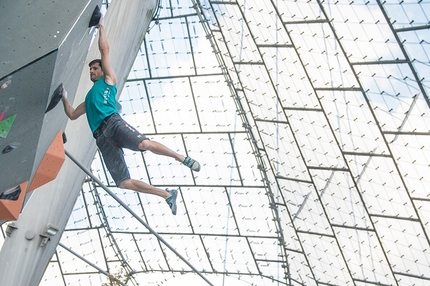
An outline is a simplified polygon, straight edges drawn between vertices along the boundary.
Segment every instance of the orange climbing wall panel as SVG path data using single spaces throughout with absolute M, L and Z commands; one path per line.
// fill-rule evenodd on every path
M 27 191 L 30 192 L 43 185 L 55 179 L 65 159 L 65 154 L 63 141 L 62 134 L 61 130 L 56 136 L 45 154 Z
M 0 199 L 0 219 L 3 220 L 17 220 L 20 212 L 22 208 L 23 201 L 25 197 L 26 192 L 25 191 L 27 187 L 28 183 L 29 182 L 25 182 L 21 184 L 18 186 L 22 189 L 21 190 L 20 194 L 17 200 L 12 200 Z M 15 188 L 12 189 L 16 189 L 16 186 Z

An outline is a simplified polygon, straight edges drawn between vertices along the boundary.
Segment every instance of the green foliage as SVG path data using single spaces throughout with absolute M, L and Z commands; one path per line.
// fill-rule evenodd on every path
M 131 278 L 129 274 L 125 272 L 123 268 L 121 268 L 120 272 L 115 274 L 109 274 L 108 276 L 109 282 L 101 284 L 103 285 L 101 286 L 113 286 L 126 285 L 128 281 L 129 282 Z

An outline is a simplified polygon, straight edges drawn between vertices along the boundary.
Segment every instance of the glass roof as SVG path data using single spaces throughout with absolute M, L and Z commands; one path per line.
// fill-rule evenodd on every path
M 39 285 L 109 285 L 108 274 L 119 279 L 114 285 L 356 285 L 422 285 L 430 282 L 429 226 L 430 218 L 430 123 L 429 116 L 430 32 L 430 1 L 334 1 L 230 0 L 226 1 L 162 0 L 120 97 L 124 119 L 148 136 L 181 153 L 190 155 L 202 164 L 202 171 L 194 173 L 168 158 L 125 150 L 125 157 L 133 177 L 163 188 L 179 188 L 178 215 L 172 216 L 164 201 L 158 198 L 117 189 L 97 153 L 92 166 L 92 173 L 109 187 L 114 197 L 89 178 L 83 185 L 67 227 Z M 179 256 L 149 231 L 142 220 L 160 235 Z

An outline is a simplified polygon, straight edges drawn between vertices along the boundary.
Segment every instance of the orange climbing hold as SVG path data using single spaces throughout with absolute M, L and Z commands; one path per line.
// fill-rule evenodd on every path
M 13 188 L 2 193 L 2 197 L 5 197 L 5 199 L 0 199 L 0 220 L 17 220 L 22 208 L 23 201 L 25 197 L 26 192 L 25 191 L 27 188 L 28 182 L 25 182 Z
M 62 131 L 60 131 L 55 138 L 48 149 L 41 162 L 27 191 L 30 192 L 43 185 L 55 179 L 65 159 L 65 154 L 62 133 Z

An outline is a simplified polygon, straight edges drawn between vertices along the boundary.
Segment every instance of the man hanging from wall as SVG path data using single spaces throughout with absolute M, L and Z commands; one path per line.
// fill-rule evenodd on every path
M 176 215 L 177 208 L 176 201 L 178 191 L 174 189 L 170 190 L 157 188 L 144 182 L 130 178 L 130 175 L 123 154 L 122 148 L 125 148 L 136 151 L 150 151 L 155 154 L 166 156 L 173 158 L 196 172 L 200 171 L 200 165 L 196 160 L 177 153 L 160 143 L 151 140 L 124 121 L 119 114 L 116 105 L 116 96 L 117 92 L 116 83 L 116 77 L 109 60 L 109 46 L 104 27 L 102 23 L 103 16 L 98 24 L 99 32 L 98 46 L 101 54 L 101 59 L 95 59 L 89 63 L 90 71 L 90 78 L 94 84 L 87 94 L 84 102 L 74 108 L 67 98 L 67 92 L 63 87 L 62 98 L 65 112 L 70 119 L 74 120 L 86 113 L 88 122 L 98 147 L 102 154 L 105 163 L 116 184 L 120 188 L 133 190 L 138 192 L 156 195 L 164 198 L 171 209 L 172 213 Z

